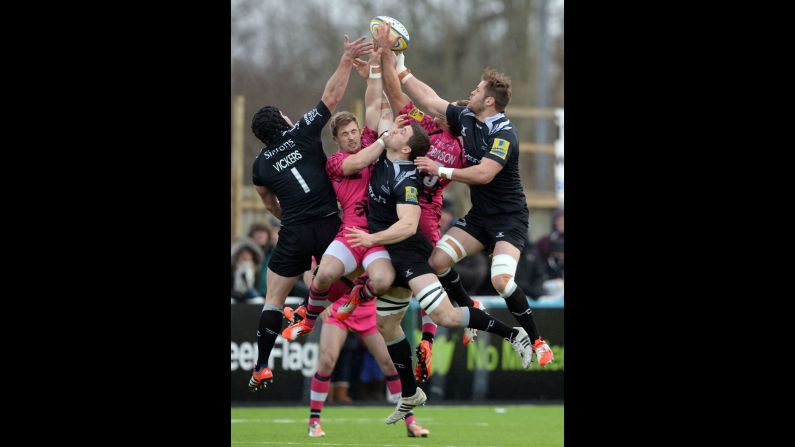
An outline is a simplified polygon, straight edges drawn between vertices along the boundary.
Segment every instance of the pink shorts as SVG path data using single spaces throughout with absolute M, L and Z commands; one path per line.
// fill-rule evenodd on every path
M 327 320 L 322 324 L 332 324 L 345 331 L 357 332 L 361 336 L 367 336 L 378 332 L 376 324 L 376 312 L 375 299 L 361 303 L 345 321 L 339 321 L 336 317 L 336 310 L 347 300 L 341 299 L 336 301 L 332 305 L 332 309 L 331 314 Z
M 335 238 L 325 251 L 324 255 L 329 254 L 340 260 L 343 264 L 345 269 L 344 276 L 352 273 L 360 264 L 366 270 L 367 266 L 375 260 L 381 258 L 390 259 L 388 252 L 383 246 L 379 245 L 369 247 L 351 247 L 349 242 L 345 236 L 346 229 L 340 230 Z

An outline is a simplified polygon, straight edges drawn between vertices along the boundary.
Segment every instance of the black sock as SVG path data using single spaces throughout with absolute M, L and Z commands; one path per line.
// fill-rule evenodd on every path
M 473 307 L 474 303 L 465 290 L 460 280 L 460 276 L 455 269 L 451 267 L 450 271 L 443 276 L 437 275 L 444 289 L 452 300 L 460 307 Z
M 422 335 L 422 340 L 426 340 L 430 342 L 429 343 L 433 344 L 434 340 L 434 335 L 429 332 L 423 332 Z
M 405 338 L 398 342 L 387 346 L 391 358 L 397 370 L 401 383 L 402 391 L 401 393 L 402 397 L 412 397 L 416 392 L 417 386 L 412 368 L 411 347 Z
M 521 288 L 517 286 L 515 291 L 510 296 L 505 299 L 508 308 L 512 314 L 528 334 L 532 343 L 540 337 L 532 314 L 532 311 L 529 306 L 524 292 Z
M 270 353 L 275 343 L 276 339 L 279 334 L 282 324 L 283 315 L 280 311 L 268 309 L 262 312 L 260 317 L 257 334 L 258 353 L 258 357 L 255 368 L 256 370 L 260 370 L 262 366 L 267 365 Z
M 515 335 L 518 334 L 518 330 L 508 326 L 499 320 L 480 309 L 471 307 L 469 307 L 469 322 L 468 327 L 496 334 L 511 341 Z

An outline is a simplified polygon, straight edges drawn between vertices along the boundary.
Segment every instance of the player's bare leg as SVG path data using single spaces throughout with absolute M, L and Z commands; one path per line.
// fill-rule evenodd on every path
M 367 264 L 366 271 L 367 275 L 362 275 L 356 282 L 346 302 L 339 307 L 336 313 L 336 318 L 343 321 L 349 317 L 361 302 L 371 300 L 377 296 L 386 292 L 390 288 L 395 276 L 395 271 L 393 266 L 388 257 L 379 257 L 371 261 L 364 259 L 363 263 Z
M 529 338 L 523 328 L 512 328 L 506 325 L 498 319 L 475 307 L 462 307 L 454 308 L 448 299 L 441 285 L 433 274 L 426 274 L 414 278 L 408 282 L 421 307 L 427 312 L 436 324 L 449 328 L 460 327 L 468 327 L 485 331 L 499 335 L 511 343 L 513 348 L 521 357 L 525 368 L 529 367 L 532 357 L 532 351 Z
M 305 318 L 285 328 L 281 335 L 288 340 L 294 340 L 299 336 L 308 334 L 313 330 L 317 317 L 330 303 L 328 299 L 331 285 L 345 273 L 345 268 L 342 262 L 334 256 L 327 254 L 323 256 L 310 286 L 309 296 L 306 311 Z
M 332 324 L 323 324 L 321 330 L 319 346 L 320 357 L 317 371 L 311 382 L 310 405 L 310 413 L 308 433 L 309 437 L 315 437 L 326 436 L 320 424 L 321 413 L 328 394 L 330 379 L 343 345 L 347 336 L 347 332 L 340 328 Z
M 495 289 L 505 301 L 509 310 L 529 336 L 532 343 L 533 351 L 536 356 L 539 366 L 544 366 L 553 360 L 553 353 L 549 346 L 540 336 L 532 314 L 532 309 L 529 307 L 525 293 L 516 283 L 514 279 L 519 257 L 521 252 L 519 248 L 506 241 L 498 241 L 493 252 L 491 271 L 491 281 Z
M 470 298 L 463 287 L 458 272 L 453 268 L 454 264 L 465 257 L 482 251 L 485 247 L 475 238 L 460 228 L 452 227 L 447 232 L 439 241 L 433 251 L 429 260 L 429 264 L 438 277 L 450 299 L 461 307 L 475 307 L 485 311 L 484 306 L 479 301 Z M 463 336 L 463 344 L 466 345 L 476 337 L 477 329 L 465 328 Z

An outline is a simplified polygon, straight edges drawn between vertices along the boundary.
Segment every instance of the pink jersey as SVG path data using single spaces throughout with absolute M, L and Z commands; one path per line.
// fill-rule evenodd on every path
M 400 110 L 397 114 L 407 114 L 412 118 L 419 122 L 420 126 L 428 133 L 431 143 L 427 156 L 445 167 L 460 168 L 464 167 L 464 153 L 459 139 L 448 132 L 438 127 L 433 121 L 433 117 L 421 111 L 411 101 Z M 423 192 L 420 197 L 421 214 L 420 223 L 420 228 L 423 234 L 430 239 L 431 243 L 435 245 L 440 237 L 440 227 L 441 209 L 443 201 L 443 191 L 451 180 L 425 174 L 422 179 L 423 185 Z
M 343 174 L 342 166 L 345 159 L 353 154 L 339 150 L 327 159 L 326 170 L 335 192 L 342 211 L 342 228 L 353 226 L 368 230 L 366 212 L 368 204 L 367 188 L 371 177 L 372 165 L 364 168 L 359 172 L 349 176 Z M 362 132 L 361 148 L 367 147 L 375 142 L 377 135 L 372 129 L 365 127 Z

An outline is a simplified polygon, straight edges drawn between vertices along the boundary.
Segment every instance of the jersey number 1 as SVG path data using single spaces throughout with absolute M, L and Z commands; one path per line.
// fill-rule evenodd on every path
M 309 193 L 310 189 L 304 179 L 298 171 L 294 166 L 291 170 L 292 173 L 295 177 L 303 189 L 305 193 Z

